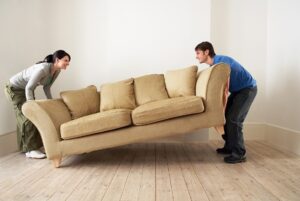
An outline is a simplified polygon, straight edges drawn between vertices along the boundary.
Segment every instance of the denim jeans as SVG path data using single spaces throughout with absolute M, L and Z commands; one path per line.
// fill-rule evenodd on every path
M 239 91 L 231 93 L 228 99 L 226 108 L 225 113 L 226 122 L 224 126 L 224 132 L 223 138 L 225 141 L 225 148 L 232 151 L 233 154 L 240 156 L 244 156 L 246 153 L 246 149 L 244 144 L 243 131 L 243 123 L 247 115 L 251 105 L 257 93 L 257 88 L 256 86 L 252 88 L 246 88 Z

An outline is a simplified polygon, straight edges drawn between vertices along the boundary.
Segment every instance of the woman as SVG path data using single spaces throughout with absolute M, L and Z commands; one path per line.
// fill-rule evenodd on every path
M 5 88 L 5 92 L 8 98 L 12 102 L 16 114 L 17 124 L 17 136 L 19 148 L 23 153 L 24 151 L 26 157 L 31 158 L 44 158 L 47 156 L 39 150 L 43 145 L 40 135 L 36 127 L 23 115 L 21 110 L 22 106 L 26 101 L 35 100 L 35 96 L 34 91 L 38 85 L 42 85 L 47 99 L 52 99 L 51 91 L 50 89 L 53 83 L 59 75 L 61 69 L 66 69 L 71 59 L 70 55 L 63 50 L 59 50 L 48 56 L 43 60 L 17 74 L 11 77 Z

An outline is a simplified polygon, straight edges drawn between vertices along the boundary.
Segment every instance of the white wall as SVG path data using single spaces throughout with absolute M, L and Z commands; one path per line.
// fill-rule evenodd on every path
M 62 48 L 69 52 L 72 57 L 70 68 L 61 74 L 53 87 L 54 97 L 59 97 L 59 91 L 78 88 L 93 84 L 99 86 L 103 83 L 123 79 L 148 73 L 162 73 L 168 69 L 181 67 L 197 63 L 193 49 L 198 42 L 211 39 L 216 49 L 217 53 L 232 56 L 248 69 L 258 81 L 258 95 L 247 118 L 246 122 L 264 122 L 296 130 L 300 130 L 299 59 L 299 28 L 298 24 L 300 4 L 297 0 L 280 1 L 276 0 L 225 0 L 180 0 L 146 1 L 130 0 L 126 1 L 116 0 L 92 0 L 82 1 L 78 0 L 50 1 L 29 0 L 25 2 L 21 0 L 0 0 L 0 45 L 1 64 L 0 85 L 2 89 L 5 83 L 11 76 L 41 59 L 49 53 Z M 11 105 L 1 91 L 0 100 L 0 135 L 15 130 L 15 120 Z M 38 88 L 38 98 L 44 98 L 42 90 Z
M 110 0 L 108 6 L 108 33 L 107 48 L 108 68 L 110 68 L 110 77 L 115 77 L 119 79 L 123 77 L 142 75 L 148 73 L 162 72 L 172 68 L 178 68 L 197 63 L 195 59 L 194 48 L 199 41 L 210 39 L 210 0 L 192 0 L 188 1 L 182 0 L 154 0 L 150 1 L 130 0 L 126 1 L 114 0 Z M 117 71 L 119 75 L 113 76 Z
M 299 11 L 300 7 L 300 2 L 296 0 L 289 0 L 285 1 L 275 0 L 228 0 L 224 1 L 216 0 L 212 0 L 211 25 L 211 37 L 217 53 L 231 56 L 237 59 L 257 79 L 258 85 L 258 94 L 246 121 L 249 122 L 262 122 L 293 130 L 300 131 L 300 64 L 299 49 L 300 51 L 300 30 L 299 23 L 300 15 Z
M 258 93 L 256 98 L 247 117 L 246 122 L 265 122 L 266 120 L 265 104 L 266 88 L 266 81 L 265 83 L 267 65 L 266 60 L 267 50 L 266 52 L 267 44 L 267 0 L 228 0 L 224 1 L 218 0 L 212 0 L 211 25 L 211 39 L 217 54 L 222 54 L 230 56 L 237 60 L 240 63 L 250 72 L 257 81 L 258 87 Z
M 1 87 L 13 75 L 58 49 L 64 49 L 71 54 L 72 58 L 69 69 L 60 74 L 52 89 L 54 97 L 59 97 L 59 91 L 84 87 L 90 84 L 95 84 L 99 88 L 100 84 L 148 73 L 162 73 L 168 69 L 184 67 L 190 65 L 197 64 L 194 52 L 194 48 L 197 43 L 204 40 L 210 40 L 210 0 L 178 0 L 148 1 L 130 0 L 126 1 L 118 0 L 103 0 L 99 1 L 93 0 L 82 1 L 78 0 L 66 0 L 62 1 L 56 0 L 49 1 L 29 0 L 25 1 L 19 0 L 0 0 L 0 19 L 1 33 L 0 42 L 1 64 L 0 69 Z M 2 92 L 0 98 L 0 135 L 15 130 L 15 123 L 12 108 Z M 41 88 L 36 90 L 38 98 L 44 98 Z
M 300 28 L 299 23 L 300 15 L 299 11 L 300 7 L 300 1 L 296 0 L 288 0 L 284 1 L 276 0 L 270 0 L 268 6 L 268 33 L 267 78 L 266 76 L 267 83 L 266 96 L 267 118 L 267 122 L 273 124 L 283 127 L 295 130 L 300 131 L 300 37 Z
M 5 84 L 11 76 L 35 62 L 43 58 L 48 53 L 47 40 L 47 26 L 45 22 L 47 16 L 44 13 L 45 9 L 41 1 L 37 0 L 31 1 L 30 5 L 28 1 L 14 0 L 2 0 L 0 3 L 0 24 L 1 28 L 0 35 L 0 71 L 1 69 L 0 78 L 0 85 L 1 89 L 0 98 L 0 134 L 8 133 L 15 130 L 15 118 L 13 113 L 12 106 L 7 100 L 4 94 L 4 88 Z

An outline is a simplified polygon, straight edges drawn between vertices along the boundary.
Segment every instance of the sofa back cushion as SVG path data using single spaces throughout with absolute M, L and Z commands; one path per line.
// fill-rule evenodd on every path
M 136 101 L 137 105 L 142 105 L 151 102 L 155 101 L 169 98 L 167 93 L 165 84 L 164 75 L 162 74 L 152 74 L 143 76 L 134 79 L 134 89 Z
M 85 88 L 77 90 L 73 90 L 65 91 L 61 92 L 60 95 L 63 101 L 67 106 L 71 114 L 72 119 L 76 119 L 87 115 L 99 112 L 100 98 L 99 92 L 97 92 L 97 90 L 96 86 L 92 85 Z
M 185 68 L 176 70 L 167 71 L 165 75 L 165 81 L 168 94 L 171 98 L 183 96 L 191 96 L 195 95 L 195 90 L 197 73 L 198 67 L 196 66 L 193 66 Z
M 109 83 L 101 85 L 101 98 L 100 111 L 105 111 L 115 109 L 134 109 L 136 106 L 134 93 L 133 82 L 133 78 L 113 83 Z

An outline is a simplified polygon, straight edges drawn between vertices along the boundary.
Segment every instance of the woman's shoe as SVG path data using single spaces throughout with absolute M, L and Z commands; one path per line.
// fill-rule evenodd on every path
M 46 155 L 39 150 L 31 150 L 33 151 L 26 152 L 25 155 L 27 158 L 41 159 L 46 158 Z

